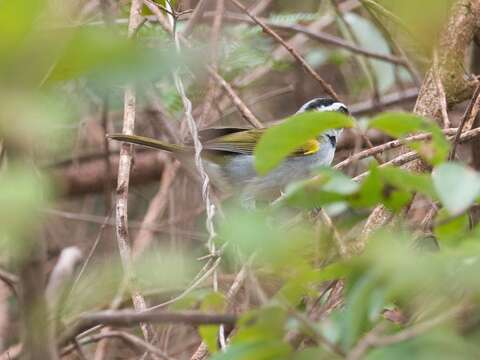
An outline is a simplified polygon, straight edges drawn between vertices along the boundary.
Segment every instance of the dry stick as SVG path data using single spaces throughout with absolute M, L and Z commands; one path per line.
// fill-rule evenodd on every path
M 349 165 L 355 161 L 363 159 L 386 151 L 392 149 L 397 148 L 404 145 L 409 142 L 425 140 L 430 139 L 432 135 L 431 133 L 423 133 L 421 134 L 415 135 L 402 139 L 393 140 L 383 144 L 362 151 L 358 153 L 352 155 L 345 160 L 335 165 L 334 168 L 338 169 L 343 168 Z M 457 128 L 451 128 L 449 129 L 443 129 L 442 132 L 448 136 L 455 135 L 458 130 Z M 469 134 L 470 137 L 472 133 L 473 134 L 477 134 L 474 131 L 470 132 L 466 132 L 463 134 Z
M 337 246 L 338 251 L 341 257 L 344 258 L 348 256 L 348 251 L 345 243 L 343 239 L 339 233 L 330 217 L 327 213 L 322 207 L 319 212 L 319 215 L 322 220 L 327 227 L 328 227 L 332 234 L 334 239 Z
M 250 99 L 245 100 L 246 106 L 252 106 L 256 104 L 272 98 L 293 92 L 295 89 L 294 85 L 290 84 L 281 88 L 276 88 L 272 90 Z M 233 106 L 226 109 L 220 116 L 205 124 L 207 126 L 208 126 L 238 111 L 238 106 Z
M 401 155 L 379 166 L 381 167 L 388 166 L 400 166 L 412 161 L 420 158 L 420 156 L 417 152 L 413 151 L 412 152 L 408 152 Z M 469 141 L 480 136 L 480 128 L 476 128 L 469 131 L 463 133 L 459 138 L 458 143 L 461 143 Z M 353 178 L 354 181 L 358 181 L 364 178 L 369 172 L 365 172 Z M 457 129 L 446 129 L 446 131 L 453 133 Z M 427 134 L 416 135 L 419 136 L 426 136 Z M 406 139 L 411 139 L 415 137 L 413 137 Z M 362 158 L 365 157 L 363 153 Z M 382 147 L 383 145 L 378 146 Z
M 479 100 L 480 102 L 480 83 L 476 89 L 470 102 L 468 106 L 456 133 L 453 143 L 451 152 L 449 156 L 449 160 L 454 160 L 455 156 L 457 145 L 462 134 L 463 129 L 466 123 L 473 119 L 477 116 L 479 110 L 478 105 Z
M 349 106 L 350 112 L 354 115 L 361 115 L 377 111 L 377 110 L 392 106 L 406 102 L 415 100 L 418 95 L 418 90 L 415 88 L 410 88 L 405 90 L 389 94 L 381 97 L 378 103 L 373 102 L 375 101 L 369 100 L 363 101 Z
M 214 239 L 216 236 L 213 220 L 216 210 L 215 205 L 212 199 L 210 191 L 210 182 L 209 175 L 206 173 L 201 154 L 203 147 L 199 139 L 197 126 L 192 114 L 192 104 L 186 93 L 184 86 L 178 71 L 178 70 L 173 73 L 175 85 L 184 105 L 186 121 L 191 136 L 193 141 L 195 153 L 195 165 L 199 173 L 203 183 L 202 186 L 202 198 L 205 203 L 206 213 L 206 219 L 205 223 L 208 234 L 207 246 L 209 251 L 212 256 L 216 253 Z M 181 46 L 175 23 L 176 19 L 172 16 L 168 16 L 170 23 L 171 30 L 176 49 L 179 54 L 181 53 Z M 216 268 L 213 274 L 213 287 L 214 291 L 218 291 L 217 275 Z M 166 4 L 170 6 L 168 0 Z
M 242 115 L 242 117 L 246 120 L 253 126 L 256 128 L 263 128 L 263 124 L 257 119 L 249 109 L 238 96 L 233 89 L 230 84 L 227 83 L 220 74 L 212 69 L 210 69 L 209 72 L 217 81 L 227 93 L 230 98 Z
M 142 351 L 147 351 L 158 356 L 159 357 L 165 359 L 174 360 L 162 351 L 148 343 L 136 336 L 126 332 L 122 331 L 109 331 L 102 333 L 93 335 L 80 338 L 77 342 L 80 345 L 86 345 L 91 343 L 100 342 L 103 340 L 110 338 L 117 338 L 123 341 L 128 344 L 133 346 Z M 75 350 L 75 346 L 72 344 L 62 349 L 61 355 L 62 357 L 66 356 Z
M 19 280 L 18 276 L 7 271 L 2 269 L 0 269 L 0 280 L 4 282 L 7 286 L 11 288 L 12 292 L 17 295 L 17 288 L 19 281 Z
M 258 25 L 268 34 L 272 37 L 283 46 L 286 50 L 290 52 L 293 57 L 297 60 L 306 71 L 308 73 L 317 81 L 327 94 L 331 96 L 334 100 L 340 101 L 340 99 L 336 93 L 330 85 L 318 75 L 314 69 L 310 66 L 296 50 L 288 44 L 275 32 L 268 26 L 249 11 L 242 4 L 236 0 L 230 0 L 232 3 L 244 12 Z
M 273 61 L 270 61 L 265 64 L 256 68 L 252 71 L 234 80 L 233 83 L 236 86 L 241 86 L 243 87 L 253 83 L 270 72 L 274 63 Z M 309 30 L 315 32 L 320 31 L 331 24 L 335 19 L 329 15 L 325 15 L 314 21 L 307 26 Z M 299 33 L 288 40 L 288 44 L 300 51 L 305 48 L 309 38 L 303 34 Z M 275 61 L 279 61 L 283 60 L 290 55 L 283 45 L 279 44 L 272 52 L 271 58 Z M 360 6 L 358 0 L 346 0 L 340 6 L 343 11 L 351 11 Z
M 211 59 L 212 67 L 216 72 L 218 69 L 218 45 L 220 37 L 220 33 L 223 19 L 224 11 L 224 0 L 217 0 L 217 2 L 211 30 Z M 201 126 L 205 123 L 212 109 L 212 105 L 214 101 L 217 90 L 215 80 L 210 77 L 208 81 L 207 93 L 203 102 L 202 111 L 201 115 L 198 121 L 198 125 Z
M 249 9 L 250 12 L 251 10 L 251 13 L 257 16 L 268 8 L 273 1 L 274 0 L 259 0 L 256 4 L 252 4 Z
M 216 14 L 213 21 L 212 32 L 212 53 L 211 66 L 215 72 L 218 72 L 218 46 L 225 7 L 225 0 L 216 0 Z M 216 90 L 215 83 L 215 79 L 209 79 L 209 83 L 211 87 L 209 93 L 211 97 L 210 99 L 207 95 L 206 102 L 204 112 L 202 115 L 203 119 L 206 118 L 211 107 L 210 102 L 214 101 L 215 92 Z M 226 346 L 224 331 L 224 326 L 220 325 L 218 334 L 220 347 L 223 350 Z M 215 282 L 217 274 L 214 271 L 214 280 Z M 201 118 L 198 123 L 201 123 Z M 214 282 L 214 289 L 216 286 Z
M 105 178 L 105 204 L 106 209 L 110 209 L 112 206 L 112 185 L 109 179 L 111 179 L 113 174 L 111 160 L 109 155 L 110 153 L 110 142 L 106 136 L 109 132 L 108 128 L 109 122 L 109 104 L 108 95 L 105 95 L 103 99 L 102 105 L 101 116 L 101 121 L 104 135 L 103 140 L 104 156 L 106 177 Z M 104 1 L 101 2 L 104 3 Z
M 129 242 L 128 223 L 128 202 L 129 180 L 133 159 L 133 149 L 132 145 L 124 143 L 121 146 L 118 173 L 118 177 L 116 207 L 116 227 L 117 241 L 127 284 L 132 285 L 133 276 L 132 261 L 132 255 Z M 124 116 L 122 133 L 130 135 L 134 133 L 134 129 L 136 110 L 136 95 L 133 85 L 127 85 L 124 95 Z M 142 21 L 141 12 L 143 4 L 142 0 L 132 0 L 130 11 L 128 30 L 128 37 L 132 39 L 136 30 Z M 136 310 L 139 311 L 146 309 L 146 304 L 142 295 L 134 289 L 131 289 L 132 300 Z M 150 324 L 140 324 L 144 338 L 147 342 L 151 341 L 156 337 L 153 328 Z
M 185 26 L 185 27 L 182 33 L 184 37 L 188 37 L 191 33 L 194 27 L 200 20 L 206 8 L 206 6 L 208 2 L 208 0 L 200 0 L 197 5 L 191 17 Z
M 139 231 L 135 239 L 132 252 L 133 258 L 137 258 L 148 246 L 151 242 L 153 234 L 153 231 L 149 229 L 149 226 L 154 224 L 162 215 L 166 208 L 168 198 L 167 195 L 180 164 L 177 161 L 166 166 L 157 192 L 150 202 L 149 206 L 146 212 Z
M 325 44 L 334 45 L 360 55 L 373 58 L 382 61 L 398 65 L 407 66 L 406 61 L 399 57 L 392 55 L 375 52 L 361 47 L 355 44 L 352 44 L 339 37 L 320 31 L 313 31 L 304 26 L 295 24 L 287 25 L 272 22 L 265 18 L 257 18 L 271 28 L 305 35 L 309 38 Z M 228 13 L 224 15 L 226 19 L 243 22 L 255 23 L 251 18 L 235 13 Z M 207 12 L 203 15 L 206 17 L 212 16 L 211 12 Z
M 232 314 L 223 314 L 207 313 L 195 311 L 156 311 L 139 313 L 134 309 L 128 309 L 126 310 L 110 310 L 88 313 L 81 316 L 76 324 L 67 331 L 61 338 L 59 342 L 62 345 L 68 344 L 80 334 L 96 326 L 100 325 L 122 327 L 131 327 L 143 323 L 171 323 L 193 325 L 219 324 L 234 325 L 238 318 Z
M 105 217 L 91 214 L 74 213 L 65 211 L 61 211 L 53 209 L 45 209 L 44 212 L 53 215 L 66 219 L 71 220 L 87 222 L 102 225 L 105 221 Z M 151 225 L 145 225 L 144 228 L 155 232 L 168 232 L 169 226 L 175 225 L 181 223 L 199 215 L 204 211 L 204 207 L 202 206 L 186 214 L 186 216 L 178 217 L 171 220 L 162 222 L 157 225 L 149 224 Z M 185 236 L 189 236 L 195 239 L 200 239 L 202 234 L 186 231 L 187 230 L 179 232 Z M 138 229 L 142 228 L 142 222 L 132 221 L 129 224 L 129 228 Z M 116 225 L 115 221 L 109 220 L 105 222 L 107 226 L 114 226 Z
M 420 158 L 420 156 L 417 152 L 413 151 L 411 152 L 405 153 L 379 166 L 381 167 L 393 165 L 391 166 L 400 166 L 412 161 Z M 463 133 L 459 138 L 458 143 L 461 143 L 469 141 L 480 136 L 480 128 L 476 128 L 469 131 Z M 365 172 L 353 178 L 354 181 L 358 181 L 364 178 L 369 172 Z M 445 129 L 451 132 L 456 130 L 454 129 Z M 418 136 L 423 136 L 427 134 L 417 135 Z M 362 157 L 369 157 L 364 155 L 363 153 Z M 384 145 L 380 145 L 381 148 Z M 374 150 L 375 148 L 371 149 Z
M 181 293 L 177 296 L 165 302 L 156 305 L 146 309 L 146 312 L 152 311 L 169 305 L 176 302 L 181 299 L 187 295 L 195 289 L 204 281 L 211 275 L 212 275 L 218 266 L 220 262 L 221 258 L 217 258 L 214 262 L 212 257 L 210 259 L 213 263 L 210 267 L 210 261 L 203 267 L 189 286 Z
M 254 258 L 254 255 L 252 255 L 245 265 L 244 265 L 235 278 L 232 284 L 227 293 L 226 298 L 227 306 L 230 308 L 232 305 L 234 300 L 242 286 L 248 274 L 248 268 L 251 264 Z M 201 360 L 205 358 L 208 353 L 208 349 L 206 343 L 202 341 L 202 342 L 192 356 L 190 360 Z
M 438 51 L 434 50 L 433 59 L 433 67 L 432 65 L 433 76 L 435 83 L 439 99 L 441 106 L 441 110 L 443 125 L 443 129 L 450 128 L 450 121 L 448 116 L 447 103 L 446 95 L 442 80 L 439 73 L 438 56 L 437 52 Z

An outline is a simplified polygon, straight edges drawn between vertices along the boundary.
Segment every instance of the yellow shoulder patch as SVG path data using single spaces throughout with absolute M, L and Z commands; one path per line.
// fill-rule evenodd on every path
M 320 146 L 318 141 L 314 139 L 311 139 L 304 144 L 301 149 L 304 155 L 309 155 L 314 154 L 319 151 Z

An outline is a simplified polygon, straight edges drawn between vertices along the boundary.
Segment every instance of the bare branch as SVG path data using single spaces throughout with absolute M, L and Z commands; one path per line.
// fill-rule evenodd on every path
M 193 325 L 220 324 L 233 325 L 237 322 L 237 316 L 230 314 L 214 314 L 192 311 L 175 312 L 157 311 L 139 312 L 134 309 L 129 310 L 119 310 L 115 311 L 109 310 L 86 314 L 81 316 L 76 324 L 65 333 L 61 338 L 59 342 L 62 346 L 73 340 L 76 336 L 89 329 L 98 325 L 114 326 L 121 327 L 129 327 L 138 325 L 142 323 L 171 323 Z
M 456 133 L 453 143 L 451 152 L 449 158 L 452 161 L 455 157 L 456 149 L 464 128 L 467 123 L 472 123 L 473 125 L 473 121 L 479 113 L 480 107 L 480 83 L 476 89 L 473 95 L 472 99 L 471 99 Z M 468 130 L 468 125 L 467 128 Z
M 301 65 L 305 70 L 308 73 L 317 81 L 327 94 L 331 96 L 334 99 L 339 101 L 340 99 L 336 93 L 331 86 L 316 73 L 316 72 L 295 49 L 283 40 L 277 33 L 273 31 L 270 27 L 260 20 L 254 15 L 237 0 L 230 0 L 232 3 L 244 12 L 258 25 L 269 35 L 282 45 Z
M 117 241 L 124 271 L 128 284 L 132 286 L 131 281 L 133 277 L 132 270 L 132 256 L 128 228 L 128 200 L 130 173 L 132 167 L 133 157 L 133 146 L 125 143 L 121 144 L 118 172 L 117 194 L 116 205 L 116 227 Z M 125 134 L 133 134 L 134 130 L 136 111 L 136 94 L 133 85 L 127 85 L 124 94 L 124 115 L 122 132 Z M 142 22 L 141 12 L 143 5 L 143 0 L 132 0 L 130 11 L 130 15 L 128 29 L 128 35 L 131 39 L 135 34 L 137 29 Z M 145 300 L 139 292 L 132 288 L 131 294 L 133 303 L 136 310 L 140 311 L 146 308 Z M 152 327 L 148 324 L 140 324 L 146 342 L 153 341 L 155 335 Z

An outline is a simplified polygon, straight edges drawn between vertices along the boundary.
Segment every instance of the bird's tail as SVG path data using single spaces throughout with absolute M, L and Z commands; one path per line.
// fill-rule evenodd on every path
M 158 140 L 146 137 L 134 135 L 118 134 L 108 134 L 107 137 L 114 140 L 119 141 L 135 144 L 151 148 L 158 149 L 166 151 L 173 153 L 179 153 L 186 152 L 187 148 L 183 145 L 173 144 L 166 143 Z

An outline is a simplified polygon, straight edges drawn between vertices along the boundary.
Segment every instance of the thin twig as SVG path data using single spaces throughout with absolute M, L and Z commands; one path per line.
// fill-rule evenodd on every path
M 230 84 L 224 80 L 224 79 L 219 73 L 212 69 L 211 69 L 210 73 L 217 81 L 227 93 L 227 94 L 240 112 L 245 120 L 247 120 L 250 124 L 256 128 L 263 128 L 263 125 L 243 102 L 234 91 Z
M 304 26 L 296 24 L 283 24 L 270 21 L 268 19 L 259 17 L 258 19 L 271 28 L 305 35 L 311 39 L 327 44 L 339 47 L 357 54 L 397 65 L 406 66 L 406 61 L 403 59 L 396 56 L 372 51 L 351 43 L 341 38 L 322 31 L 313 31 Z M 235 13 L 230 13 L 228 12 L 224 15 L 227 20 L 244 22 L 255 23 L 251 18 Z M 213 16 L 213 12 L 205 12 L 203 16 L 208 17 Z
M 463 129 L 466 123 L 470 122 L 471 118 L 475 118 L 477 115 L 479 110 L 478 105 L 479 100 L 480 102 L 480 83 L 476 89 L 470 102 L 459 126 L 457 132 L 453 141 L 452 148 L 451 152 L 449 156 L 449 160 L 454 160 L 455 156 L 457 145 L 462 134 Z
M 182 33 L 184 37 L 188 37 L 191 33 L 194 27 L 199 21 L 201 19 L 204 12 L 205 11 L 208 0 L 200 0 L 197 5 L 192 15 L 185 26 L 185 27 Z
M 0 280 L 10 287 L 13 292 L 13 293 L 17 294 L 18 289 L 17 288 L 19 281 L 19 280 L 18 276 L 7 271 L 2 269 L 0 269 Z
M 129 327 L 144 323 L 172 323 L 193 325 L 216 324 L 221 324 L 234 325 L 237 320 L 237 316 L 230 314 L 214 314 L 195 311 L 183 311 L 179 312 L 169 311 L 153 311 L 140 313 L 133 309 L 128 310 L 108 310 L 84 314 L 79 318 L 77 323 L 61 336 L 59 343 L 61 345 L 68 344 L 80 334 L 89 329 L 98 325 L 125 327 Z
M 383 144 L 375 146 L 352 155 L 345 160 L 335 165 L 334 168 L 338 169 L 343 168 L 349 165 L 354 162 L 365 158 L 370 157 L 376 154 L 382 153 L 388 150 L 400 147 L 410 142 L 425 140 L 431 139 L 432 133 L 424 133 L 415 135 L 402 139 L 393 140 Z M 450 136 L 455 134 L 459 130 L 456 128 L 452 128 L 448 129 L 443 129 L 442 131 L 445 135 Z M 468 132 L 469 136 L 477 132 Z
M 381 167 L 390 166 L 401 166 L 412 161 L 420 158 L 420 154 L 415 151 L 411 151 L 400 155 L 397 157 L 379 166 Z M 464 132 L 461 136 L 458 142 L 461 143 L 469 141 L 475 138 L 480 136 L 480 128 L 476 128 L 466 132 Z M 367 171 L 353 178 L 354 181 L 359 181 L 361 180 L 370 173 Z
M 418 90 L 415 88 L 410 88 L 405 90 L 389 94 L 381 97 L 378 102 L 371 100 L 364 101 L 354 104 L 349 107 L 350 112 L 354 115 L 361 115 L 377 111 L 381 109 L 399 104 L 405 102 L 412 101 L 416 99 L 418 95 Z
M 318 213 L 320 217 L 324 223 L 331 232 L 336 243 L 339 255 L 343 258 L 347 257 L 348 255 L 348 251 L 345 243 L 343 239 L 333 223 L 333 222 L 330 217 L 327 213 L 323 208 L 321 208 Z
M 125 143 L 121 145 L 118 173 L 116 208 L 116 227 L 117 241 L 127 284 L 132 285 L 133 274 L 132 261 L 132 256 L 128 228 L 128 203 L 129 181 L 133 160 L 133 147 Z M 134 133 L 134 129 L 136 112 L 136 94 L 133 85 L 127 85 L 124 94 L 124 116 L 122 133 L 130 135 Z M 142 0 L 132 0 L 130 11 L 128 30 L 128 37 L 132 38 L 142 21 L 141 11 L 143 6 Z M 142 295 L 133 288 L 131 292 L 133 304 L 136 310 L 139 311 L 146 309 L 146 304 Z M 156 337 L 153 328 L 148 324 L 140 324 L 146 342 L 151 341 Z
M 274 31 L 270 27 L 260 20 L 254 15 L 244 6 L 240 2 L 236 0 L 230 0 L 232 3 L 244 12 L 258 25 L 269 35 L 282 45 L 301 65 L 320 85 L 329 96 L 338 101 L 340 101 L 339 97 L 333 89 L 330 84 L 329 84 L 319 76 L 316 72 L 297 51 L 293 47 L 288 44 Z
M 243 102 L 230 85 L 223 79 L 219 73 L 215 71 L 212 67 L 207 65 L 206 67 L 209 74 L 213 76 L 224 89 L 232 99 L 235 98 L 234 104 L 238 109 L 244 118 L 255 127 L 263 127 L 260 122 L 253 114 Z M 167 32 L 172 33 L 172 27 L 166 22 L 164 17 L 162 13 L 154 5 L 149 2 L 145 1 L 146 6 L 153 12 L 157 19 L 159 23 Z M 180 34 L 177 34 L 178 40 L 182 42 L 185 45 L 189 47 L 191 46 L 187 39 Z
M 136 258 L 146 249 L 151 242 L 153 234 L 153 232 L 148 226 L 155 224 L 157 220 L 161 217 L 166 208 L 168 198 L 167 195 L 180 164 L 177 161 L 166 166 L 161 179 L 158 191 L 151 200 L 143 220 L 139 231 L 135 239 L 132 251 L 132 256 Z
M 211 30 L 211 65 L 214 70 L 218 72 L 218 63 L 219 49 L 220 33 L 222 25 L 224 13 L 224 0 L 217 0 L 216 7 Z M 199 126 L 205 123 L 212 109 L 217 90 L 216 84 L 215 80 L 210 77 L 208 81 L 207 91 L 202 107 L 202 112 L 200 117 L 198 121 Z
M 438 58 L 437 52 L 435 49 L 433 56 L 433 67 L 432 65 L 433 73 L 433 77 L 435 82 L 438 95 L 441 107 L 441 111 L 443 124 L 443 129 L 450 128 L 450 121 L 448 115 L 447 102 L 445 90 L 440 75 L 439 71 Z
M 252 255 L 245 264 L 236 276 L 232 284 L 227 293 L 226 298 L 227 306 L 230 310 L 232 308 L 233 302 L 239 291 L 243 285 L 248 274 L 248 269 L 253 261 L 255 256 L 256 255 Z M 208 349 L 205 342 L 202 342 L 194 353 L 189 360 L 200 360 L 205 358 L 208 352 Z
M 156 355 L 161 358 L 169 360 L 173 360 L 173 358 L 169 356 L 162 351 L 134 335 L 123 331 L 109 331 L 97 334 L 80 338 L 76 341 L 80 345 L 86 345 L 91 343 L 100 342 L 105 339 L 112 338 L 117 338 L 129 344 L 142 351 L 148 351 L 148 352 Z M 69 354 L 75 350 L 75 345 L 69 345 L 63 349 L 61 355 L 62 357 Z

